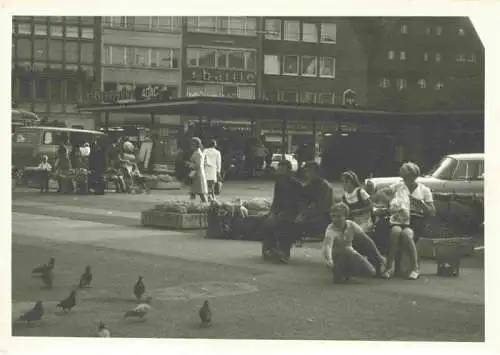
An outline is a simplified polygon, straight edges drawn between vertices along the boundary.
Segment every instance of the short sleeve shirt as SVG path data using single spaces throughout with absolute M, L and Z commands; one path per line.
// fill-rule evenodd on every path
M 433 199 L 431 191 L 428 187 L 418 182 L 417 185 L 413 192 L 410 193 L 408 188 L 404 182 L 399 182 L 391 186 L 391 188 L 393 191 L 396 199 L 402 202 L 410 210 L 412 214 L 423 215 L 423 211 L 412 201 L 419 200 L 423 201 L 427 203 L 432 203 Z

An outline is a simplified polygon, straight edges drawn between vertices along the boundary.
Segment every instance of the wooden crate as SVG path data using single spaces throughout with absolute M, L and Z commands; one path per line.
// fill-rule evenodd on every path
M 145 226 L 173 229 L 203 229 L 207 228 L 207 216 L 205 213 L 189 214 L 183 214 L 152 210 L 154 211 L 143 211 L 141 214 L 141 223 Z
M 417 246 L 419 252 L 419 256 L 423 259 L 431 259 L 435 260 L 442 253 L 446 250 L 446 253 L 450 253 L 452 251 L 457 254 L 461 256 L 469 256 L 473 254 L 474 244 L 473 238 L 467 237 L 459 237 L 455 238 L 442 238 L 438 239 L 426 238 L 421 238 L 418 243 Z

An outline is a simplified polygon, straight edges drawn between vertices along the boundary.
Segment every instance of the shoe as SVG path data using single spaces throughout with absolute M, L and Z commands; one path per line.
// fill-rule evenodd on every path
M 387 269 L 382 273 L 382 277 L 385 279 L 389 280 L 392 277 L 393 273 L 393 269 L 391 268 L 392 269 Z
M 420 276 L 419 271 L 415 270 L 413 271 L 412 271 L 408 277 L 408 279 L 413 280 L 417 280 L 419 277 Z

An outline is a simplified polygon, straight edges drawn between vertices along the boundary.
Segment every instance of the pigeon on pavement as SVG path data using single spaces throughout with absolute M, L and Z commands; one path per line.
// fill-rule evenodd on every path
M 55 265 L 55 258 L 51 257 L 49 260 L 48 264 L 46 264 L 40 265 L 35 268 L 32 270 L 32 274 L 35 275 L 41 276 L 47 270 L 53 270 L 53 269 Z
M 153 298 L 149 297 L 145 300 L 145 302 L 140 304 L 133 309 L 126 312 L 124 316 L 125 318 L 136 317 L 143 319 L 149 312 L 151 308 L 151 303 L 152 299 Z
M 41 277 L 44 284 L 47 288 L 52 289 L 53 285 L 54 276 L 52 270 L 53 269 L 47 269 L 42 273 Z
M 37 321 L 41 320 L 42 316 L 44 315 L 44 311 L 42 301 L 37 301 L 34 307 L 30 310 L 19 317 L 18 321 L 24 321 L 28 323 L 32 322 L 33 321 Z
M 88 265 L 85 270 L 85 271 L 81 276 L 79 286 L 81 288 L 90 287 L 90 285 L 92 281 L 93 276 L 91 272 L 91 267 L 92 266 Z
M 143 276 L 139 276 L 138 280 L 134 286 L 134 294 L 138 300 L 140 300 L 145 292 L 146 290 L 143 280 Z
M 74 307 L 76 306 L 76 292 L 77 291 L 73 290 L 68 297 L 60 302 L 56 307 L 58 308 L 62 308 L 62 309 L 64 312 L 69 311 Z
M 208 300 L 205 300 L 203 305 L 200 309 L 199 311 L 199 315 L 201 320 L 201 326 L 206 327 L 212 326 L 211 325 L 212 313 Z
M 97 337 L 111 337 L 111 334 L 109 330 L 106 325 L 101 321 L 99 324 L 97 333 Z

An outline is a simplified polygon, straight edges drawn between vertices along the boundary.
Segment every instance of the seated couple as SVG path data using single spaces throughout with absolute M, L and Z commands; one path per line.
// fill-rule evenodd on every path
M 408 254 L 411 262 L 411 271 L 408 275 L 409 279 L 416 280 L 419 276 L 419 260 L 416 246 L 416 242 L 425 232 L 426 218 L 434 214 L 435 210 L 431 190 L 415 180 L 420 174 L 420 168 L 415 164 L 410 162 L 402 165 L 400 172 L 402 181 L 379 191 L 373 196 L 373 204 L 377 208 L 373 209 L 371 198 L 362 187 L 356 174 L 351 171 L 342 174 L 342 181 L 344 189 L 343 201 L 347 208 L 347 217 L 360 227 L 363 232 L 371 236 L 379 249 L 387 256 L 387 264 L 382 273 L 383 278 L 390 278 L 394 272 L 393 268 L 396 255 L 400 249 L 400 243 Z M 338 214 L 343 208 L 336 206 L 334 212 Z M 348 240 L 339 244 L 349 244 Z M 359 250 L 354 242 L 354 250 Z M 329 264 L 332 259 L 326 259 Z M 358 260 L 354 256 L 352 260 Z M 365 266 L 365 271 L 369 271 Z M 325 244 L 327 240 L 325 235 Z
M 292 177 L 291 164 L 287 161 L 281 161 L 278 168 L 279 176 L 274 187 L 274 197 L 270 213 L 264 227 L 264 239 L 262 247 L 263 257 L 267 259 L 272 258 L 284 263 L 288 262 L 292 246 L 294 242 L 305 235 L 324 235 L 325 231 L 331 222 L 331 212 L 333 201 L 333 191 L 328 182 L 319 176 L 319 165 L 315 162 L 307 162 L 304 167 L 304 174 L 305 182 L 304 186 Z M 385 264 L 385 259 L 378 251 L 377 247 L 367 234 L 361 231 L 355 241 L 357 248 L 363 253 L 376 265 L 378 269 L 382 270 Z

